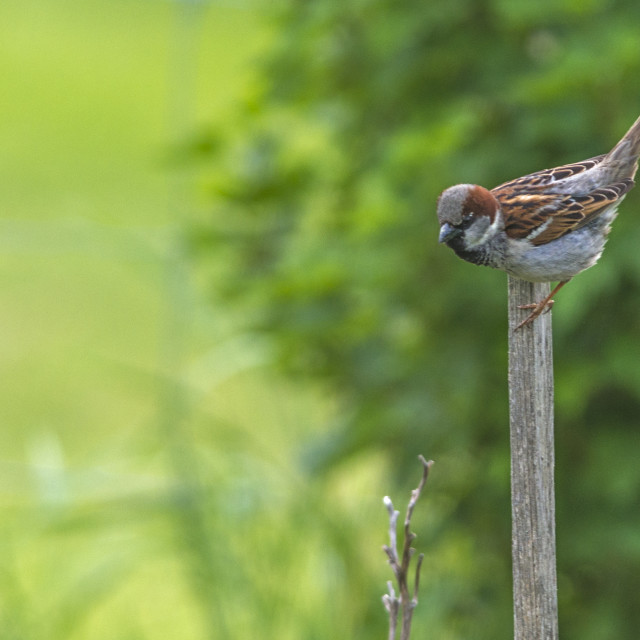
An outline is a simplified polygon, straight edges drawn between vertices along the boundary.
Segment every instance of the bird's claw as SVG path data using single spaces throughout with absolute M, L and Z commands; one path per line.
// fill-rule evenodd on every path
M 549 300 L 545 299 L 538 303 L 532 303 L 518 306 L 519 309 L 533 309 L 532 313 L 516 326 L 514 330 L 515 331 L 530 323 L 539 316 L 550 311 L 554 304 L 554 299 Z

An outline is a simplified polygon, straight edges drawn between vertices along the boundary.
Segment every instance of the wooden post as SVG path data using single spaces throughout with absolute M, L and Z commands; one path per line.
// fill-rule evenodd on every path
M 514 329 L 530 311 L 518 309 L 518 305 L 541 301 L 549 292 L 549 283 L 534 284 L 509 276 L 509 388 L 511 456 L 512 536 L 514 612 L 514 640 L 558 640 L 555 528 L 553 409 L 553 377 L 551 313 L 546 313 L 515 332 Z

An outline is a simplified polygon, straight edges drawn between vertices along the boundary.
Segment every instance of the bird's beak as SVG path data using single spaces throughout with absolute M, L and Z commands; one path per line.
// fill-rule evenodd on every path
M 456 237 L 462 233 L 462 229 L 454 227 L 447 223 L 443 223 L 440 229 L 439 238 L 439 243 L 444 243 Z

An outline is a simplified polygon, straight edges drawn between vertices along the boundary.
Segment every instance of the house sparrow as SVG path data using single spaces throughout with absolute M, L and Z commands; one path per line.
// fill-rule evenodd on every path
M 602 253 L 610 227 L 617 214 L 618 205 L 633 186 L 640 153 L 640 117 L 609 153 L 579 162 L 537 172 L 502 184 L 491 190 L 472 184 L 458 184 L 443 191 L 438 200 L 437 213 L 440 226 L 439 242 L 451 247 L 459 257 L 472 263 L 500 269 L 516 277 L 533 282 L 559 281 L 549 296 L 539 302 L 520 307 L 534 310 L 516 328 L 526 325 L 553 305 L 553 297 L 572 277 L 595 264 Z

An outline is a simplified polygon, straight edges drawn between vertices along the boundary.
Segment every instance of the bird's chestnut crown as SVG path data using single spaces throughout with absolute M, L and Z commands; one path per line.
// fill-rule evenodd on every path
M 482 245 L 493 238 L 502 226 L 502 220 L 498 213 L 500 207 L 497 200 L 489 190 L 476 185 L 462 184 L 451 187 L 443 192 L 438 201 L 437 211 L 440 224 L 439 242 L 445 243 L 453 248 L 459 245 L 467 249 L 471 249 Z
M 462 225 L 464 221 L 483 216 L 487 216 L 492 224 L 499 208 L 499 204 L 491 192 L 481 186 L 469 184 L 458 184 L 443 191 L 438 200 L 437 211 L 438 218 L 441 225 L 446 224 L 455 227 Z

